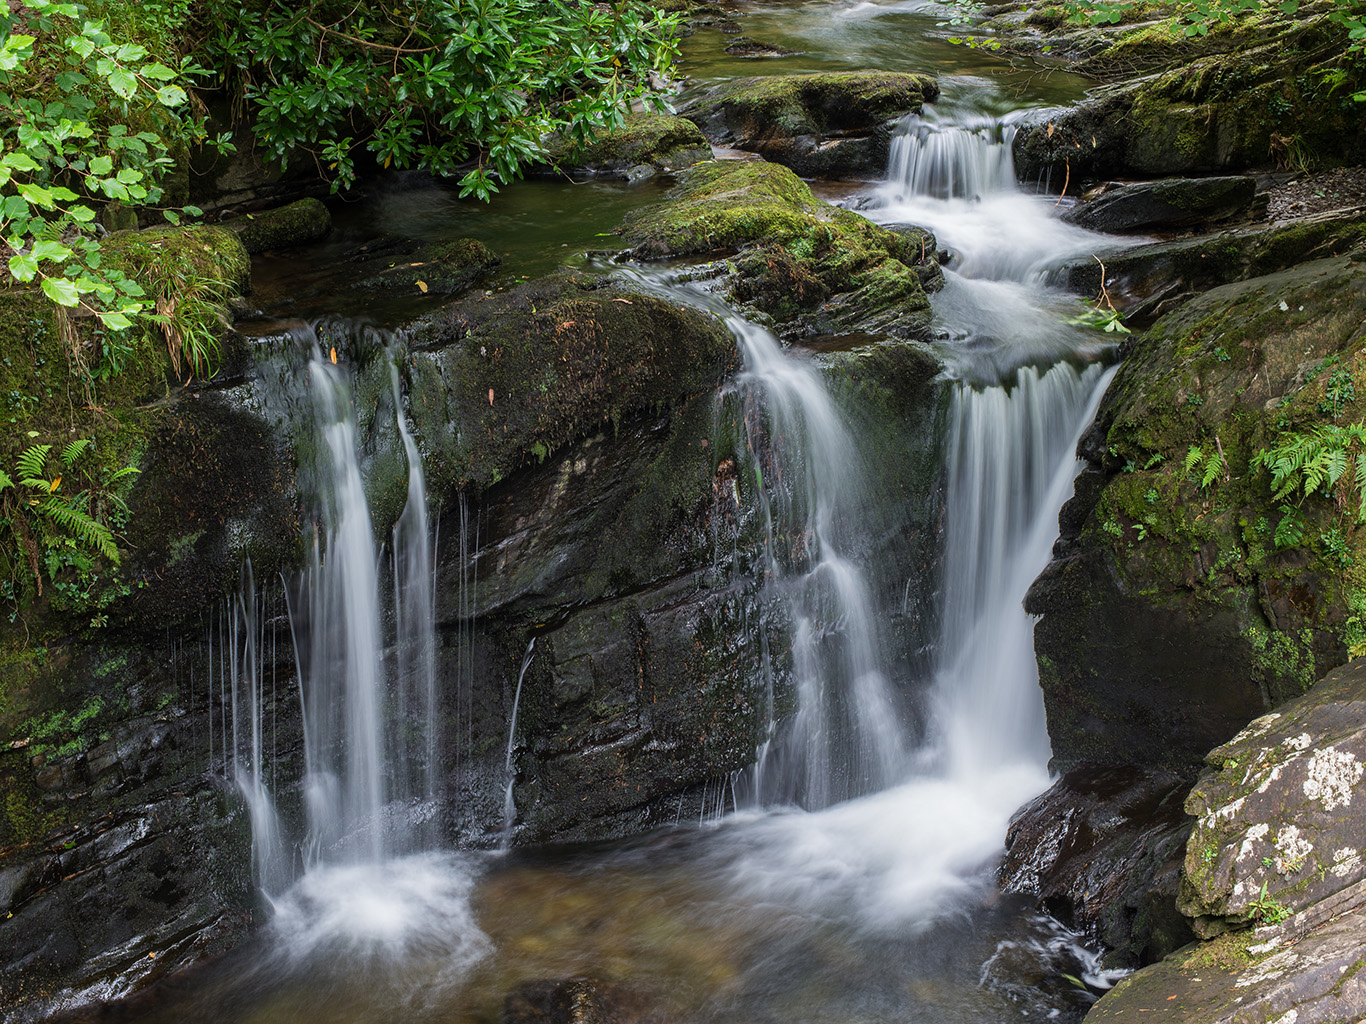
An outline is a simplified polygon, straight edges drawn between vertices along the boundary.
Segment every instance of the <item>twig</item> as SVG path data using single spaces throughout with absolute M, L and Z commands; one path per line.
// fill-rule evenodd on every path
M 393 46 L 377 43 L 344 33 L 322 24 L 311 18 L 305 18 L 307 22 L 323 32 L 346 40 L 360 46 L 370 49 L 399 54 L 418 54 L 432 52 L 438 49 L 436 45 L 419 49 L 413 49 Z

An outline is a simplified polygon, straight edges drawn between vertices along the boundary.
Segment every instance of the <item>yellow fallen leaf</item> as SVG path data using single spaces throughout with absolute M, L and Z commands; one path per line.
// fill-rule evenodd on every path
M 415 283 L 419 289 L 422 293 L 426 293 L 428 291 L 428 287 L 427 283 L 421 280 L 417 280 Z
M 62 477 L 59 475 L 51 481 L 49 489 L 50 493 L 56 491 L 60 485 Z
M 330 359 L 332 364 L 336 365 L 338 361 L 337 352 L 334 346 L 330 350 Z
M 494 389 L 490 388 L 488 392 L 488 399 L 491 406 L 494 404 Z

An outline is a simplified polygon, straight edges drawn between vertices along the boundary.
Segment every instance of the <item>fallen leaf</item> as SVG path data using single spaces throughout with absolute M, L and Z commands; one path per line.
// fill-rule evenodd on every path
M 415 283 L 421 292 L 425 294 L 428 290 L 428 286 L 426 282 L 418 279 Z
M 633 304 L 632 300 L 628 300 L 623 298 L 615 298 L 611 301 L 626 304 Z
M 56 491 L 60 485 L 62 477 L 59 475 L 51 481 L 49 489 L 50 493 Z
M 490 388 L 488 392 L 488 399 L 491 406 L 494 404 L 494 389 Z
M 330 359 L 332 364 L 336 365 L 338 362 L 337 352 L 334 346 L 330 350 Z

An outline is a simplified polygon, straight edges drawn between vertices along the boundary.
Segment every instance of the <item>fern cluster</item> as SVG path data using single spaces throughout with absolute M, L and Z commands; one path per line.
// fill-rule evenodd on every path
M 1362 456 L 1366 447 L 1366 422 L 1345 425 L 1323 424 L 1306 433 L 1286 432 L 1277 444 L 1258 453 L 1251 461 L 1252 468 L 1265 468 L 1272 473 L 1273 498 L 1278 501 L 1297 496 L 1304 498 L 1316 493 L 1327 493 L 1346 481 L 1344 501 L 1355 495 L 1357 522 L 1366 522 L 1366 459 Z

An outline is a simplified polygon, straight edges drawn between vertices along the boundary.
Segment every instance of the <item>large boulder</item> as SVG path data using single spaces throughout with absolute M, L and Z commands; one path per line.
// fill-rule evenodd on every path
M 1353 490 L 1327 494 L 1279 495 L 1267 470 L 1254 462 L 1258 452 L 1361 417 L 1355 382 L 1366 328 L 1366 266 L 1341 257 L 1215 289 L 1163 318 L 1146 334 L 1134 340 L 1081 449 L 1090 466 L 1061 516 L 1062 532 L 1053 560 L 1027 595 L 1026 608 L 1041 616 L 1034 637 L 1056 765 L 1064 769 L 1081 762 L 1148 763 L 1189 773 L 1207 750 L 1272 704 L 1299 694 L 1323 673 L 1362 649 L 1356 569 L 1365 557 Z
M 1326 677 L 1303 696 L 1258 719 L 1208 755 L 1208 766 L 1186 800 L 1186 810 L 1197 819 L 1187 847 L 1180 906 L 1207 941 L 1187 948 L 1122 982 L 1087 1016 L 1088 1021 L 1143 1020 L 1214 1024 L 1255 1019 L 1303 1023 L 1360 1020 L 1366 1013 L 1366 983 L 1361 980 L 1361 934 L 1366 925 L 1366 822 L 1357 805 L 1366 793 L 1362 760 L 1366 753 L 1366 662 L 1356 661 Z
M 671 173 L 712 158 L 712 151 L 707 139 L 693 122 L 674 115 L 634 111 L 627 115 L 621 127 L 597 132 L 579 145 L 559 137 L 552 139 L 546 153 L 546 162 L 558 171 L 639 180 L 661 173 Z
M 762 76 L 738 79 L 715 86 L 685 105 L 680 114 L 697 123 L 714 143 L 757 152 L 768 160 L 784 164 L 804 177 L 839 178 L 879 177 L 885 172 L 893 123 L 907 114 L 920 112 L 923 103 L 938 98 L 938 85 L 930 75 L 871 71 Z

